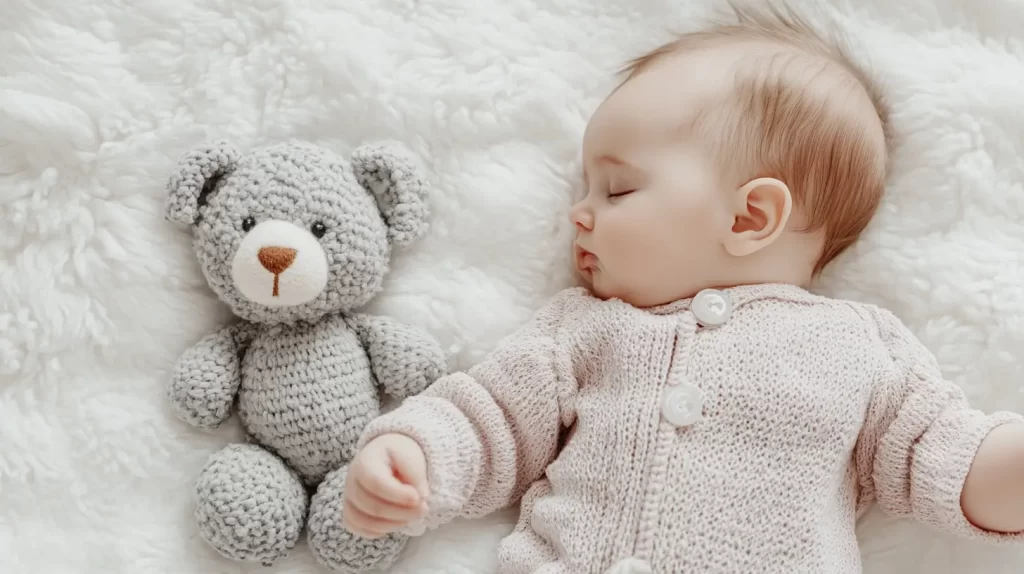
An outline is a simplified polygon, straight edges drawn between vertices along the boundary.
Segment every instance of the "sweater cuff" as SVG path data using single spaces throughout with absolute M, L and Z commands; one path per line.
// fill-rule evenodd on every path
M 916 449 L 914 469 L 916 476 L 915 487 L 910 494 L 914 514 L 924 523 L 953 534 L 993 542 L 1024 541 L 1024 533 L 1004 533 L 988 531 L 977 527 L 965 517 L 961 504 L 961 497 L 967 476 L 981 444 L 993 429 L 1004 424 L 1024 422 L 1024 417 L 1014 413 L 998 412 L 988 415 L 978 411 L 969 411 L 957 424 L 943 425 L 942 431 L 923 438 Z
M 376 419 L 368 425 L 358 443 L 357 450 L 373 439 L 385 434 L 394 433 L 406 435 L 418 443 L 423 450 L 426 461 L 428 486 L 430 490 L 427 500 L 428 511 L 425 517 L 406 526 L 401 532 L 411 536 L 418 536 L 457 517 L 472 494 L 480 471 L 481 446 L 469 419 L 450 402 L 442 398 L 426 396 L 416 396 L 406 399 L 399 408 Z

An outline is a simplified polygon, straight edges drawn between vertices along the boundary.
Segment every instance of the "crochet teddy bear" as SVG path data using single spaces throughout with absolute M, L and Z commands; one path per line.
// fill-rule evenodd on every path
M 176 415 L 204 430 L 217 427 L 230 417 L 235 404 L 247 443 L 231 445 L 212 455 L 196 480 L 198 532 L 224 557 L 270 565 L 290 551 L 306 526 L 308 544 L 320 562 L 337 571 L 354 572 L 390 565 L 407 542 L 401 534 L 367 540 L 346 531 L 341 518 L 346 470 L 364 426 L 381 413 L 381 391 L 397 400 L 419 392 L 447 371 L 446 358 L 435 340 L 391 318 L 354 312 L 381 290 L 393 248 L 414 242 L 426 229 L 428 189 L 410 157 L 394 146 L 368 143 L 356 149 L 349 160 L 304 141 L 283 143 L 242 154 L 228 142 L 219 141 L 196 148 L 183 157 L 169 181 L 166 218 L 192 228 L 194 250 L 209 285 L 242 321 L 205 336 L 176 362 L 168 395 Z

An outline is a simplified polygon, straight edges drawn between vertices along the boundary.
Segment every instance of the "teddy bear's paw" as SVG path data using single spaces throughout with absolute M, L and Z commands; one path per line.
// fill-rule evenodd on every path
M 281 459 L 255 445 L 234 444 L 212 455 L 200 474 L 196 484 L 198 500 L 196 515 L 200 536 L 221 554 L 231 559 L 271 564 L 285 555 L 296 543 L 304 525 L 307 512 L 307 494 L 297 475 L 287 467 Z
M 355 573 L 373 569 L 386 569 L 393 564 L 406 544 L 408 537 L 397 533 L 375 539 L 367 539 L 351 533 L 343 526 L 343 497 L 347 466 L 331 472 L 319 486 L 311 504 L 308 528 L 308 545 L 319 562 L 337 572 Z

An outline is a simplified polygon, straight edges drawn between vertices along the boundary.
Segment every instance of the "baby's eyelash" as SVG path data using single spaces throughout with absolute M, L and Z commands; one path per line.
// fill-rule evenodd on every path
M 629 189 L 631 190 L 620 191 L 622 192 L 609 193 L 608 197 L 613 198 L 621 197 L 627 195 L 628 195 L 637 190 L 633 189 Z

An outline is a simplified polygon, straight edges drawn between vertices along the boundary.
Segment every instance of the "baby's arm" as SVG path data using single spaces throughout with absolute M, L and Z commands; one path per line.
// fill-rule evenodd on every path
M 1024 426 L 1022 416 L 1004 412 L 987 414 L 970 407 L 962 390 L 942 377 L 934 357 L 890 312 L 874 310 L 882 347 L 891 360 L 891 365 L 876 389 L 855 454 L 863 493 L 873 495 L 884 510 L 893 515 L 912 518 L 936 528 L 962 535 L 1001 539 L 1004 533 L 1024 532 Z
M 561 428 L 571 423 L 573 416 L 566 400 L 577 390 L 569 352 L 558 333 L 566 309 L 578 296 L 571 290 L 562 293 L 537 314 L 531 322 L 507 339 L 483 362 L 464 373 L 456 373 L 441 378 L 422 393 L 406 399 L 402 406 L 370 423 L 360 442 L 360 449 L 379 436 L 399 434 L 410 438 L 418 444 L 424 454 L 429 492 L 426 517 L 402 530 L 411 534 L 418 534 L 458 517 L 477 517 L 516 503 L 530 485 L 542 476 L 545 468 L 556 456 Z

